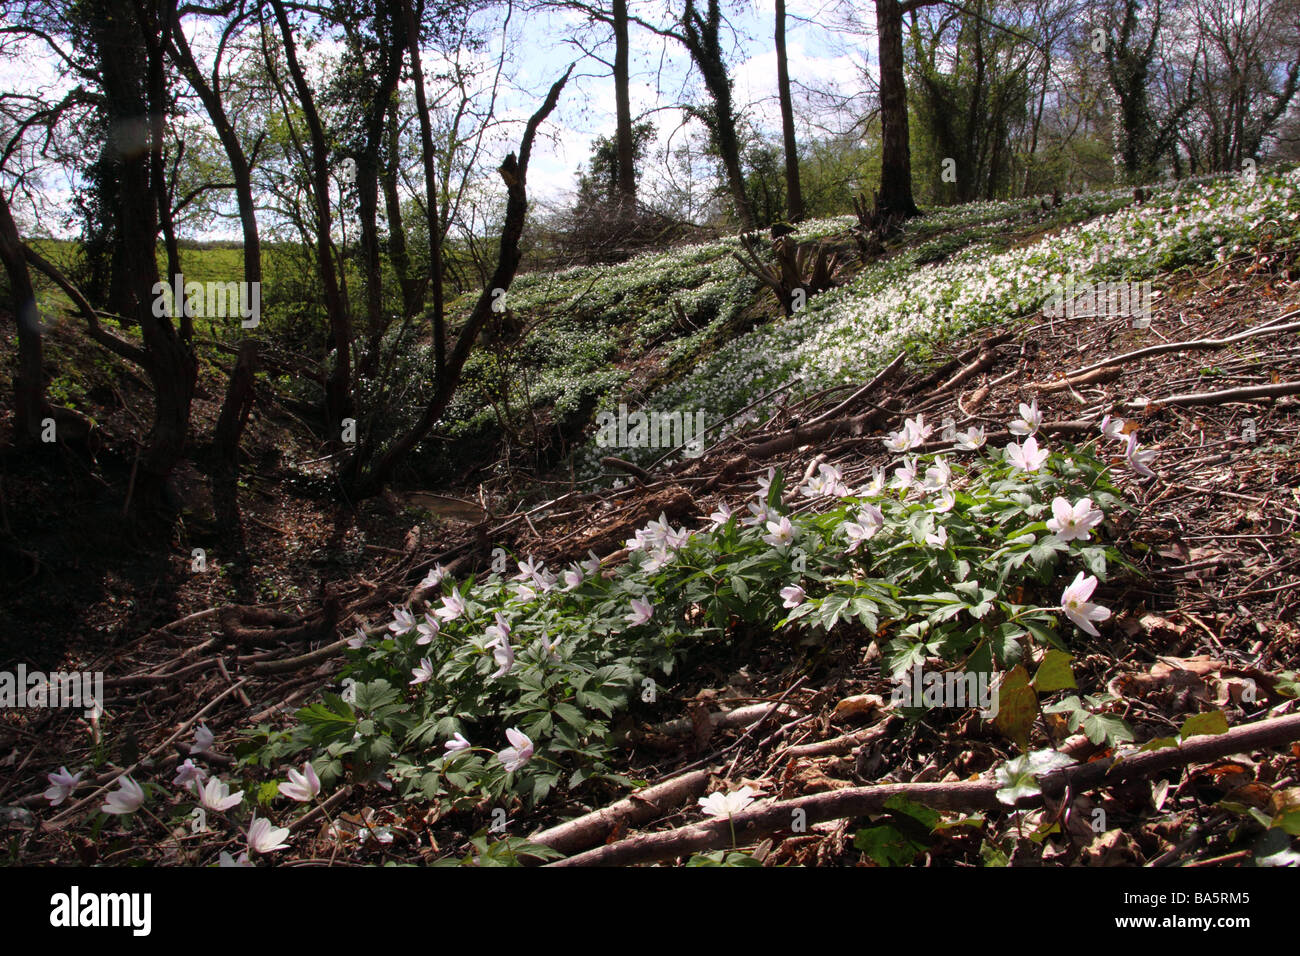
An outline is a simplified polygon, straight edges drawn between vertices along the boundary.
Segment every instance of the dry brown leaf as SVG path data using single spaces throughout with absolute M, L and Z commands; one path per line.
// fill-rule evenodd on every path
M 862 694 L 848 697 L 841 700 L 836 704 L 832 716 L 832 720 L 859 717 L 868 717 L 885 708 L 884 700 L 880 695 L 870 694 Z
M 1084 864 L 1090 866 L 1110 866 L 1133 865 L 1142 863 L 1140 852 L 1133 839 L 1125 831 L 1116 829 L 1097 835 L 1091 844 L 1082 851 L 1081 858 Z

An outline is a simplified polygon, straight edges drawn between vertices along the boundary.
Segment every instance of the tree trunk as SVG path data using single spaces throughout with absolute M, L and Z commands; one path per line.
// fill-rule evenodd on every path
M 239 443 L 252 406 L 257 345 L 255 341 L 247 339 L 241 342 L 226 394 L 213 435 L 213 449 L 219 460 L 232 472 L 236 470 Z
M 390 110 L 388 127 L 389 145 L 389 154 L 383 170 L 381 183 L 384 193 L 389 241 L 389 256 L 398 279 L 403 305 L 403 317 L 408 319 L 416 314 L 421 307 L 423 294 L 423 283 L 412 273 L 398 188 L 399 154 L 399 139 L 396 107 Z
M 693 0 L 688 0 L 681 19 L 683 31 L 678 37 L 686 46 L 697 66 L 714 102 L 711 131 L 720 156 L 737 215 L 745 232 L 754 229 L 755 223 L 746 191 L 740 159 L 739 142 L 731 96 L 731 83 L 722 53 L 720 36 L 721 16 L 719 0 L 708 0 L 707 17 L 700 16 Z
M 147 356 L 146 369 L 155 393 L 155 416 L 141 459 L 133 501 L 137 513 L 147 513 L 160 505 L 168 477 L 183 454 L 188 435 L 191 403 L 197 376 L 197 363 L 188 341 L 178 334 L 168 315 L 155 315 L 154 303 L 158 272 L 155 249 L 158 236 L 157 193 L 149 179 L 162 145 L 160 131 L 166 107 L 165 73 L 160 39 L 171 31 L 168 6 L 156 10 L 163 22 L 142 21 L 134 4 L 120 1 L 93 15 L 92 29 L 103 90 L 103 108 L 109 129 L 139 128 L 143 117 L 150 117 L 147 151 L 116 149 L 114 154 L 120 201 L 115 211 L 118 245 Z
M 476 343 L 479 333 L 493 312 L 497 289 L 509 290 L 521 257 L 519 245 L 527 210 L 526 176 L 532 145 L 537 129 L 555 107 L 573 69 L 572 64 L 551 88 L 545 101 L 528 121 L 517 158 L 514 153 L 509 154 L 499 170 L 507 189 L 506 213 L 499 244 L 498 261 L 492 276 L 484 286 L 469 318 L 462 329 L 434 395 L 428 403 L 416 424 L 389 447 L 367 468 L 359 456 L 353 456 L 345 471 L 345 482 L 355 499 L 378 493 L 389 480 L 398 464 L 425 436 L 451 401 L 457 387 L 462 369 Z
M 898 0 L 875 0 L 878 45 L 880 100 L 882 135 L 881 182 L 878 192 L 878 210 L 885 214 L 909 218 L 920 214 L 913 197 L 910 163 L 910 151 L 902 36 L 902 8 Z
M 364 377 L 372 377 L 378 369 L 382 340 L 389 323 L 383 311 L 383 267 L 379 240 L 378 215 L 383 144 L 387 131 L 387 120 L 399 80 L 405 44 L 385 46 L 377 65 L 372 101 L 366 104 L 363 135 L 363 148 L 357 156 L 357 180 L 367 313 L 368 347 L 358 370 Z
M 446 365 L 446 340 L 441 228 L 439 224 L 439 207 L 432 128 L 425 95 L 420 44 L 419 18 L 415 15 L 411 0 L 403 0 L 403 11 L 406 22 L 412 73 L 421 139 L 421 153 L 425 182 L 426 222 L 429 248 L 429 274 L 432 291 L 432 326 L 434 350 L 435 380 L 440 380 Z
M 283 38 L 286 62 L 310 133 L 312 174 L 315 206 L 316 257 L 321 275 L 325 303 L 335 354 L 335 362 L 326 381 L 325 404 L 327 423 L 335 438 L 339 437 L 342 419 L 352 413 L 351 379 L 351 358 L 352 332 L 347 303 L 336 273 L 332 249 L 332 217 L 330 208 L 329 151 L 313 95 L 297 57 L 293 30 L 289 22 L 282 0 L 272 0 L 272 7 Z
M 28 439 L 35 442 L 40 439 L 43 420 L 54 414 L 46 397 L 43 367 L 43 343 L 34 291 L 22 249 L 21 240 L 4 193 L 0 189 L 0 257 L 9 280 L 12 298 L 12 309 L 17 329 L 19 361 L 14 383 L 15 409 L 15 440 Z
M 785 0 L 776 0 L 775 44 L 776 50 L 778 87 L 782 122 L 786 181 L 787 215 L 792 224 L 799 222 L 806 216 L 800 182 L 799 165 L 786 48 L 786 17 Z
M 621 203 L 627 215 L 635 214 L 637 199 L 637 185 L 635 165 L 635 149 L 630 102 L 630 51 L 627 0 L 613 0 L 612 13 L 615 47 L 614 70 L 616 117 L 616 148 L 618 172 L 617 187 Z
M 243 239 L 243 271 L 245 284 L 259 289 L 262 278 L 259 232 L 251 182 L 251 167 L 239 138 L 218 94 L 220 61 L 214 63 L 211 83 L 207 81 L 199 69 L 178 19 L 173 25 L 169 53 L 204 105 L 228 159 L 233 177 Z M 221 458 L 233 464 L 248 412 L 242 404 L 245 400 L 242 389 L 235 389 L 235 382 L 241 378 L 240 362 L 245 361 L 245 349 L 249 350 L 246 365 L 251 370 L 256 364 L 257 341 L 248 339 L 241 343 L 239 354 L 213 436 L 213 446 Z M 247 385 L 247 400 L 251 402 L 253 379 L 249 371 Z M 229 423 L 224 431 L 221 423 Z

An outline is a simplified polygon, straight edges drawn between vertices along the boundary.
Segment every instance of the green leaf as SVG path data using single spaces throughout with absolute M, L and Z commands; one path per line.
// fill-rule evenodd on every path
M 1054 629 L 1027 620 L 1021 622 L 1037 642 L 1064 651 L 1064 645 Z
M 1019 640 L 1025 632 L 1013 622 L 1003 622 L 990 634 L 990 643 L 991 649 L 998 661 L 1004 665 L 1015 665 L 1020 661 L 1023 655 L 1023 648 Z
M 918 854 L 925 851 L 927 847 L 905 836 L 900 830 L 889 824 L 860 829 L 855 836 L 854 846 L 879 866 L 904 866 L 910 864 Z
M 1064 651 L 1050 649 L 1045 655 L 1035 675 L 1033 684 L 1036 691 L 1041 693 L 1078 687 L 1071 668 L 1072 656 Z
M 359 710 L 370 712 L 393 702 L 399 698 L 399 691 L 391 686 L 388 680 L 382 679 L 377 679 L 370 682 L 356 685 L 356 706 Z
M 1028 673 L 1023 665 L 1018 665 L 1006 674 L 998 688 L 998 712 L 994 722 L 995 729 L 1014 741 L 1024 750 L 1028 750 L 1028 738 L 1038 711 L 1037 696 L 1029 683 Z
M 1133 732 L 1121 718 L 1106 714 L 1089 714 L 1082 720 L 1082 729 L 1092 743 L 1097 744 L 1106 743 L 1110 745 L 1120 742 L 1133 740 Z
M 1226 733 L 1229 729 L 1226 717 L 1222 711 L 1215 710 L 1210 712 L 1194 715 L 1186 719 L 1180 729 L 1180 737 L 1184 740 L 1194 736 L 1205 735 L 1220 735 Z

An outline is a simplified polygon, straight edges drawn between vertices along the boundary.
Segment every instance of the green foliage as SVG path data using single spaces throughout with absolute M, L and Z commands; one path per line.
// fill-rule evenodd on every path
M 269 766 L 308 749 L 327 784 L 340 778 L 387 779 L 402 799 L 446 801 L 462 808 L 511 796 L 531 805 L 595 779 L 614 780 L 617 713 L 671 696 L 671 679 L 683 655 L 742 634 L 782 633 L 790 638 L 848 629 L 887 645 L 886 660 L 896 674 L 933 655 L 975 671 L 1014 666 L 1032 646 L 1063 644 L 1056 630 L 1059 607 L 1033 604 L 1067 563 L 1091 565 L 1104 577 L 1109 549 L 1087 542 L 1062 542 L 1049 535 L 1044 520 L 1051 498 L 1089 495 L 1103 509 L 1121 506 L 1102 463 L 1086 448 L 1054 453 L 1036 474 L 1017 473 L 1000 455 L 978 456 L 970 467 L 948 466 L 958 490 L 948 511 L 914 492 L 865 488 L 845 498 L 817 497 L 823 512 L 794 513 L 791 502 L 818 489 L 787 489 L 779 471 L 762 482 L 748 517 L 715 515 L 711 528 L 690 533 L 661 519 L 637 534 L 627 563 L 599 575 L 594 563 L 569 568 L 563 579 L 526 561 L 512 578 L 495 573 L 444 587 L 440 619 L 401 619 L 351 654 L 343 675 L 345 695 L 329 693 L 297 712 L 298 725 L 287 735 L 260 734 L 256 760 Z M 511 769 L 505 764 L 506 730 L 527 735 L 534 753 Z M 1068 686 L 1068 661 L 1051 656 L 1039 670 L 1044 686 Z M 866 542 L 850 546 L 876 508 L 878 525 Z M 448 751 L 442 745 L 459 733 L 471 745 Z M 781 591 L 800 584 L 798 600 Z

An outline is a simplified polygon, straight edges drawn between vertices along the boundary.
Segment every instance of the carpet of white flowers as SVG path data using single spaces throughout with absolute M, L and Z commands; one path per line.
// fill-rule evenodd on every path
M 1268 233 L 1294 241 L 1300 230 L 1300 168 L 1281 175 L 1219 178 L 1158 190 L 1151 200 L 1064 230 L 1025 247 L 991 255 L 983 245 L 967 248 L 945 262 L 916 269 L 905 259 L 865 270 L 851 284 L 810 299 L 805 313 L 757 329 L 726 344 L 696 370 L 649 397 L 646 405 L 660 411 L 706 409 L 711 422 L 733 413 L 764 393 L 798 379 L 792 398 L 843 382 L 867 380 L 906 347 L 915 350 L 977 327 L 1037 312 L 1066 281 L 1143 280 L 1185 265 L 1222 260 L 1256 246 Z M 731 426 L 768 417 L 774 405 L 753 408 Z
M 650 371 L 652 379 L 682 377 L 694 382 L 699 359 L 729 340 L 728 328 L 756 302 L 757 284 L 733 256 L 742 246 L 735 237 L 645 254 L 620 264 L 582 267 L 519 276 L 502 302 L 532 327 L 523 342 L 506 350 L 475 353 L 467 364 L 462 385 L 439 426 L 450 435 L 463 435 L 498 426 L 507 407 L 519 415 L 541 407 L 557 422 L 589 413 L 591 406 L 612 407 L 625 400 L 634 407 L 645 402 L 644 381 L 634 371 Z M 1038 199 L 1021 199 L 944 208 L 907 224 L 903 247 L 887 261 L 866 267 L 850 287 L 861 297 L 886 287 L 922 262 L 976 242 L 1003 240 L 1007 225 L 1038 214 Z M 399 380 L 408 383 L 407 414 L 415 416 L 433 384 L 423 378 L 429 363 L 429 349 L 408 329 L 409 341 L 393 345 Z M 1070 223 L 1132 202 L 1130 190 L 1072 196 L 1050 214 L 1052 222 Z M 801 223 L 798 235 L 802 242 L 829 240 L 847 244 L 854 217 L 839 217 Z M 599 455 L 589 447 L 580 456 L 579 470 L 591 474 Z M 655 396 L 651 407 L 671 411 L 670 396 Z M 682 329 L 674 303 L 689 317 L 689 327 Z M 374 427 L 396 430 L 400 422 L 374 422 Z M 362 406 L 373 398 L 362 382 Z M 813 299 L 809 314 L 821 306 Z

